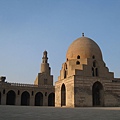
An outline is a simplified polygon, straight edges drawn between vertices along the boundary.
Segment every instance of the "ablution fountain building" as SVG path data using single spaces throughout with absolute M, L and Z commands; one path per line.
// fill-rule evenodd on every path
M 109 72 L 108 68 L 103 60 L 102 53 L 98 45 L 91 39 L 86 37 L 82 33 L 82 37 L 79 38 L 74 41 L 73 42 L 69 47 L 66 54 L 66 61 L 62 64 L 62 68 L 60 71 L 60 75 L 55 83 L 55 87 L 53 84 L 53 75 L 51 75 L 51 69 L 48 62 L 47 51 L 44 51 L 42 60 L 40 73 L 39 73 L 34 82 L 34 84 L 30 84 L 10 83 L 5 81 L 5 77 L 1 77 L 0 84 L 0 104 L 3 105 L 21 105 L 40 106 L 71 107 L 85 107 L 90 106 L 88 107 L 97 106 L 120 106 L 120 78 L 114 78 L 114 74 L 113 72 Z

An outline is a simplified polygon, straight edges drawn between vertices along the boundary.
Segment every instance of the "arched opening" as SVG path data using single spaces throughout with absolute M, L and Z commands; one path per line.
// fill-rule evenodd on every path
M 92 75 L 93 77 L 97 77 L 99 75 L 98 72 L 98 65 L 96 61 L 94 59 L 93 64 L 92 71 Z
M 50 93 L 48 97 L 48 106 L 55 106 L 55 94 L 54 93 Z
M 23 105 L 28 106 L 30 102 L 30 94 L 26 91 L 22 93 L 21 98 L 21 105 Z
M 98 68 L 95 69 L 96 75 L 97 77 L 98 75 Z
M 92 94 L 93 102 L 93 106 L 103 106 L 104 99 L 103 96 L 104 93 L 102 84 L 101 83 L 97 81 L 97 82 L 94 83 L 92 89 Z
M 0 106 L 1 104 L 1 91 L 0 93 Z
M 61 88 L 61 106 L 66 106 L 66 89 L 64 83 Z
M 80 59 L 80 56 L 78 54 L 77 59 Z
M 92 76 L 94 76 L 94 68 L 92 66 Z
M 68 77 L 67 76 L 67 64 L 65 62 L 64 67 L 64 78 Z
M 14 91 L 12 90 L 10 90 L 7 94 L 6 101 L 6 105 L 15 105 L 16 95 Z
M 67 71 L 65 70 L 64 70 L 64 77 L 65 79 L 67 75 Z
M 81 62 L 77 61 L 76 64 L 79 65 L 80 63 Z
M 96 61 L 93 61 L 93 67 L 96 67 Z
M 39 93 L 36 93 L 35 98 L 35 106 L 43 106 L 43 94 L 41 92 L 37 92 Z
M 95 56 L 93 54 L 92 58 L 95 59 Z

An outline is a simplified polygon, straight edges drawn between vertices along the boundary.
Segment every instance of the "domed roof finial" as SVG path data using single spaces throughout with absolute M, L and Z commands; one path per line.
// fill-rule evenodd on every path
M 84 37 L 84 33 L 82 33 L 82 37 Z

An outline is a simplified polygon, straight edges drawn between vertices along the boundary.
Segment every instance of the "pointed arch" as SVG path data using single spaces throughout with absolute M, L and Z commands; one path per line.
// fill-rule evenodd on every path
M 76 65 L 79 65 L 81 63 L 78 61 L 77 60 Z
M 93 62 L 93 67 L 96 67 L 96 63 L 97 64 L 95 60 Z
M 12 90 L 11 90 L 7 92 L 6 97 L 6 105 L 15 105 L 16 97 L 16 95 L 14 91 Z
M 92 66 L 92 75 L 94 78 L 94 68 Z
M 98 68 L 96 68 L 95 71 L 96 76 L 98 76 Z
M 65 71 L 67 68 L 67 64 L 65 62 L 64 67 Z
M 103 85 L 98 81 L 94 83 L 92 87 L 92 94 L 93 106 L 103 106 L 104 100 L 104 94 Z
M 48 106 L 55 106 L 55 94 L 54 93 L 50 93 L 48 97 Z
M 68 77 L 67 76 L 67 64 L 65 62 L 64 67 L 64 78 Z
M 93 77 L 97 77 L 99 75 L 98 71 L 99 73 L 98 68 L 98 64 L 96 60 L 94 60 L 92 64 L 93 64 L 92 67 L 92 75 Z
M 65 84 L 62 84 L 61 91 L 61 106 L 66 106 L 66 89 Z
M 80 56 L 78 54 L 77 59 L 80 59 Z
M 21 96 L 21 105 L 29 106 L 30 102 L 30 94 L 26 91 L 24 91 Z
M 43 106 L 43 94 L 41 92 L 37 92 L 39 93 L 36 93 L 35 98 L 35 106 Z
M 93 54 L 92 58 L 95 59 L 95 56 Z

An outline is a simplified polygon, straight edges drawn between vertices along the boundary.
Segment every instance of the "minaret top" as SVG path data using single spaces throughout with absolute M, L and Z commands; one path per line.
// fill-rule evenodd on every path
M 47 63 L 48 57 L 47 58 L 47 53 L 46 49 L 43 53 L 42 61 L 43 59 L 42 63 Z

